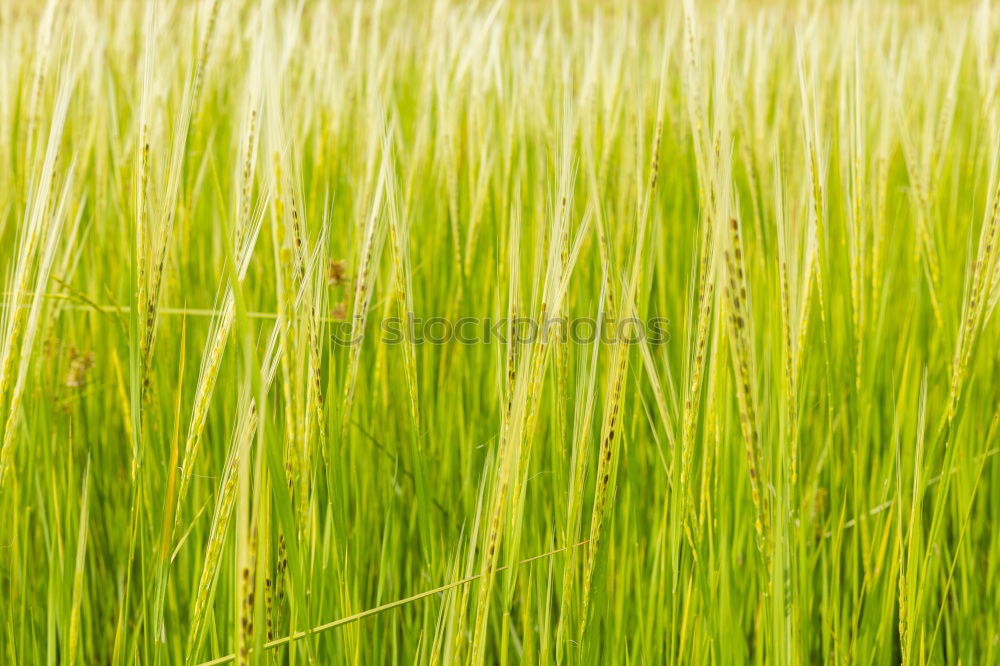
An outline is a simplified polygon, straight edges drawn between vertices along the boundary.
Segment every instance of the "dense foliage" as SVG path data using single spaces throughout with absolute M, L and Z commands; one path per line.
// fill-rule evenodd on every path
M 273 0 L 6 1 L 0 4 L 0 264 L 4 287 L 0 336 L 0 662 L 13 663 L 612 663 L 997 663 L 1000 659 L 1000 545 L 991 521 L 1000 499 L 997 303 L 1000 299 L 1000 22 L 988 3 L 802 2 L 321 2 Z M 660 335 L 563 335 L 557 321 L 656 324 Z

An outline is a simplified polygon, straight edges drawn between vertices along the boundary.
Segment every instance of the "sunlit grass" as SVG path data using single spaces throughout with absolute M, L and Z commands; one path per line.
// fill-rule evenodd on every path
M 4 663 L 380 663 L 477 664 L 996 663 L 1000 652 L 1000 551 L 991 516 L 1000 501 L 1000 390 L 995 310 L 1000 298 L 1000 24 L 989 3 L 509 2 L 53 1 L 46 4 L 0 2 L 0 438 L 0 628 Z M 525 335 L 520 327 L 551 320 L 659 323 L 666 337 Z M 455 334 L 433 341 L 431 320 Z

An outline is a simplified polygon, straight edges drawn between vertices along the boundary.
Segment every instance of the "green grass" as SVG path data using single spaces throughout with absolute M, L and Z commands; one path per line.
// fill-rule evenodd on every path
M 52 1 L 45 7 L 20 0 L 0 3 L 0 425 L 0 661 L 7 663 L 655 664 L 816 663 L 991 664 L 1000 661 L 1000 546 L 992 520 L 1000 499 L 1000 332 L 994 313 L 1000 297 L 1000 20 L 986 3 L 657 3 L 509 2 Z M 515 345 L 506 318 L 668 322 L 666 339 L 526 337 Z M 414 339 L 435 319 L 479 321 L 471 344 Z

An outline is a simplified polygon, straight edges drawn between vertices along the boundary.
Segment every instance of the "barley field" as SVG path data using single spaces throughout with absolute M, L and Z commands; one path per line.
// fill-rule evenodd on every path
M 0 13 L 0 662 L 11 664 L 1000 664 L 1000 545 L 993 522 L 1000 498 L 1000 111 L 1000 17 L 992 2 L 774 1 L 399 0 L 2 0 Z

